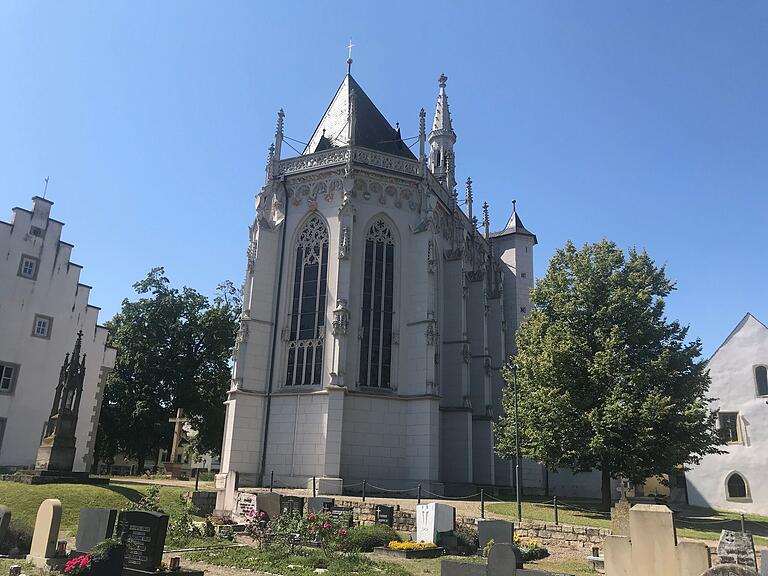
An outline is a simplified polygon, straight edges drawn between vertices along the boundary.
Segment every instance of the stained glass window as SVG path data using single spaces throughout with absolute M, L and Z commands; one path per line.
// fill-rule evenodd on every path
M 383 220 L 376 220 L 366 234 L 362 303 L 362 323 L 359 376 L 359 385 L 365 387 L 391 388 L 394 270 L 394 243 L 392 231 Z
M 323 357 L 323 345 L 327 280 L 328 242 L 328 230 L 320 216 L 313 216 L 306 223 L 297 240 L 293 288 L 289 323 L 288 346 L 288 359 L 285 384 L 289 386 L 321 385 Z

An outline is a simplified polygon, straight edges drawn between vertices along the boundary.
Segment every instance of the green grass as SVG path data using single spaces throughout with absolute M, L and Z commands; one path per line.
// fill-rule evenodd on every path
M 722 512 L 702 508 L 686 507 L 675 516 L 678 537 L 705 540 L 718 540 L 722 529 L 740 531 L 740 515 L 736 513 Z M 563 524 L 603 528 L 611 528 L 610 514 L 600 509 L 599 501 L 575 499 L 559 500 L 559 522 Z M 552 505 L 541 501 L 531 501 L 523 502 L 523 520 L 554 523 L 554 511 Z M 754 535 L 755 544 L 764 546 L 768 545 L 768 516 L 745 515 L 745 528 Z M 504 502 L 488 504 L 487 509 L 491 512 L 501 515 L 516 518 L 517 514 L 516 502 Z
M 136 484 L 111 484 L 103 486 L 72 484 L 53 484 L 32 486 L 19 483 L 0 481 L 0 503 L 10 508 L 13 519 L 33 526 L 39 506 L 46 498 L 58 498 L 62 503 L 62 516 L 61 531 L 71 534 L 76 533 L 80 508 L 114 508 L 120 510 L 124 508 L 132 501 L 138 501 L 146 492 L 149 486 Z M 160 490 L 160 501 L 164 512 L 173 515 L 183 508 L 180 494 L 190 490 L 186 488 L 162 486 Z

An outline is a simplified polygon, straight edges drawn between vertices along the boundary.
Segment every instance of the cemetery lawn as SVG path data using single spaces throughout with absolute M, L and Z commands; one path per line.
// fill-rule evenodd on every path
M 126 484 L 112 484 L 101 486 L 74 484 L 26 485 L 20 483 L 0 481 L 0 504 L 10 507 L 13 520 L 22 522 L 33 528 L 38 508 L 44 499 L 55 498 L 61 500 L 63 509 L 61 530 L 71 535 L 76 533 L 80 508 L 113 508 L 120 510 L 124 508 L 131 502 L 138 501 L 147 491 L 150 485 Z M 171 516 L 183 510 L 184 506 L 180 496 L 191 489 L 180 487 L 162 486 L 160 490 L 160 503 L 163 510 Z
M 736 513 L 722 512 L 702 508 L 686 507 L 675 516 L 678 537 L 711 541 L 718 541 L 722 529 L 740 531 L 740 515 Z M 558 515 L 560 524 L 604 528 L 611 528 L 610 514 L 600 509 L 600 502 L 596 500 L 570 499 L 562 501 L 558 500 Z M 552 504 L 548 501 L 540 501 L 530 500 L 523 503 L 522 515 L 524 520 L 554 523 L 554 513 Z M 768 517 L 755 515 L 745 515 L 745 528 L 754 535 L 755 545 L 768 546 Z M 516 502 L 488 503 L 487 508 L 490 512 L 516 519 L 517 511 Z

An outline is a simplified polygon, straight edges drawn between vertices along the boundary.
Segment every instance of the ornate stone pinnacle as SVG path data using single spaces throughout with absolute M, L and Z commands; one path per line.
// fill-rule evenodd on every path
M 466 197 L 467 203 L 471 203 L 473 199 L 472 185 L 472 181 L 470 177 L 468 177 L 466 181 Z
M 444 88 L 446 87 L 446 83 L 448 78 L 445 74 L 441 74 L 439 78 L 439 86 L 440 88 Z
M 285 115 L 283 109 L 281 108 L 278 113 L 278 118 L 276 130 L 275 136 L 281 136 L 283 135 L 284 125 L 284 117 Z

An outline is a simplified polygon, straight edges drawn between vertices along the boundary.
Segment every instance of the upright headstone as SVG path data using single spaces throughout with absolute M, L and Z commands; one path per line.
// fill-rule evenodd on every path
M 424 504 L 417 505 L 416 514 L 416 538 L 418 542 L 427 542 L 436 544 L 438 539 L 438 533 L 450 531 L 454 529 L 455 525 L 455 508 L 448 505 L 437 503 Z
M 288 496 L 283 496 L 281 500 L 281 513 L 290 514 L 297 514 L 302 515 L 304 510 L 304 497 Z
M 113 509 L 101 508 L 83 508 L 80 511 L 76 541 L 76 548 L 78 552 L 89 552 L 95 545 L 104 540 L 112 537 L 117 516 L 117 511 Z
M 510 543 L 514 543 L 514 524 L 510 522 L 502 520 L 477 520 L 479 544 L 480 549 L 485 548 L 489 541 L 493 540 L 495 544 Z
M 281 509 L 281 495 L 274 492 L 267 493 L 259 493 L 257 496 L 257 510 L 265 512 L 270 520 L 275 518 L 280 515 Z
M 629 536 L 629 514 L 631 507 L 630 502 L 624 498 L 621 498 L 611 509 L 611 523 L 612 533 L 615 535 Z
M 155 571 L 161 563 L 168 525 L 168 515 L 156 512 L 139 511 L 125 511 L 120 513 L 117 531 L 118 537 L 126 543 L 126 550 L 123 568 L 148 571 Z
M 332 516 L 339 519 L 346 518 L 347 526 L 352 527 L 354 522 L 353 521 L 353 508 L 349 507 L 344 507 L 334 506 L 330 508 L 330 512 Z
M 46 499 L 41 504 L 38 510 L 34 530 L 30 551 L 26 559 L 39 567 L 49 565 L 48 560 L 55 557 L 62 512 L 61 502 L 57 499 Z
M 238 491 L 235 496 L 235 503 L 232 512 L 232 519 L 236 522 L 244 523 L 254 516 L 258 510 L 257 501 L 257 496 L 253 494 Z
M 377 505 L 375 508 L 375 522 L 378 524 L 382 524 L 393 528 L 394 522 L 394 507 L 390 506 L 382 505 Z
M 760 576 L 768 576 L 768 549 L 763 549 L 761 552 L 761 563 Z
M 756 556 L 752 534 L 726 530 L 722 530 L 717 549 L 720 564 L 733 564 L 746 567 L 757 570 Z
M 488 556 L 487 573 L 491 576 L 501 576 L 512 572 L 511 567 L 518 569 L 523 569 L 523 558 L 519 549 L 509 542 L 492 546 Z
M 335 499 L 331 498 L 321 497 L 311 497 L 307 499 L 307 513 L 321 513 L 326 510 L 330 510 L 335 504 Z
M 11 517 L 11 511 L 5 506 L 0 505 L 0 543 L 4 541 L 10 523 Z

